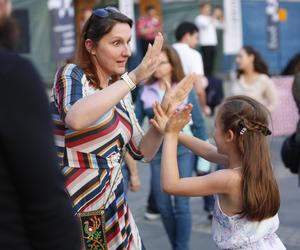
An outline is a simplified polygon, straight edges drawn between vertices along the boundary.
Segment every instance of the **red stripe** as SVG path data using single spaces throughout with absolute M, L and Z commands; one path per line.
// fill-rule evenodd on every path
M 118 221 L 114 221 L 114 223 L 112 227 L 114 227 L 115 224 L 117 224 L 117 226 L 115 230 L 113 231 L 108 235 L 106 233 L 106 238 L 107 242 L 111 241 L 114 237 L 120 233 L 120 227 L 118 223 Z
M 77 168 L 79 169 L 69 177 L 67 177 L 67 179 L 65 183 L 65 184 L 66 189 L 68 185 L 72 183 L 75 179 L 85 171 L 87 170 L 85 169 L 81 169 Z
M 108 134 L 115 130 L 115 129 L 118 125 L 120 121 L 118 117 L 117 118 L 114 124 L 113 124 L 106 129 L 98 132 L 94 134 L 90 135 L 72 142 L 66 142 L 66 147 L 74 147 L 85 143 L 101 137 L 106 135 L 107 134 Z
M 88 164 L 88 162 L 86 163 L 83 158 L 83 154 L 80 152 L 76 152 L 78 160 L 78 165 L 79 163 L 80 168 L 85 169 L 89 168 L 85 165 Z

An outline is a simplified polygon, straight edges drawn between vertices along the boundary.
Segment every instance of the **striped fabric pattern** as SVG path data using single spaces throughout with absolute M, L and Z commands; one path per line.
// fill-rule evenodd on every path
M 125 149 L 137 160 L 143 159 L 138 147 L 138 142 L 134 140 L 133 134 L 138 133 L 138 129 L 133 126 L 128 112 L 122 102 L 118 104 L 104 115 L 93 125 L 83 130 L 76 131 L 66 127 L 64 123 L 65 116 L 73 104 L 80 99 L 97 91 L 89 86 L 86 76 L 80 68 L 73 64 L 68 64 L 58 70 L 55 79 L 53 92 L 55 101 L 51 105 L 52 115 L 55 126 L 55 137 L 60 165 L 66 178 L 65 186 L 73 203 L 74 213 L 98 210 L 106 203 L 105 209 L 106 225 L 105 223 L 107 244 L 109 249 L 141 249 L 141 240 L 136 225 L 128 208 L 124 193 L 122 175 L 120 170 L 122 157 Z

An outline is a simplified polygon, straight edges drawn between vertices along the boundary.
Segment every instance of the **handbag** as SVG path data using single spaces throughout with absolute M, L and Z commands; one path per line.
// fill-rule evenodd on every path
M 78 212 L 77 215 L 79 217 L 82 234 L 83 245 L 85 250 L 108 250 L 107 245 L 105 237 L 105 208 L 108 201 L 112 193 L 112 191 L 121 168 L 120 166 L 115 177 L 108 196 L 106 201 L 103 206 L 99 209 L 95 211 L 83 212 Z
M 292 135 L 286 138 L 283 142 L 281 149 L 281 157 L 284 164 L 286 168 L 288 168 L 291 172 L 292 173 L 296 174 L 299 172 L 300 158 L 300 145 L 296 143 L 295 137 L 297 133 L 293 133 Z

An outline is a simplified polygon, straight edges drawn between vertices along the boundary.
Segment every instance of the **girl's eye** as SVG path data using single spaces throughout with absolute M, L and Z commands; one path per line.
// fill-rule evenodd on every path
M 121 43 L 118 41 L 114 41 L 113 44 L 115 46 L 117 46 Z

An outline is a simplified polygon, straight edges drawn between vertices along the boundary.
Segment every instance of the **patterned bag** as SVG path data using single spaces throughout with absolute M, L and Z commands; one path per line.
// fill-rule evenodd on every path
M 79 213 L 77 214 L 80 220 L 82 230 L 82 234 L 83 244 L 86 250 L 107 250 L 107 245 L 105 239 L 105 210 L 106 209 L 102 208 L 96 211 L 86 212 Z

